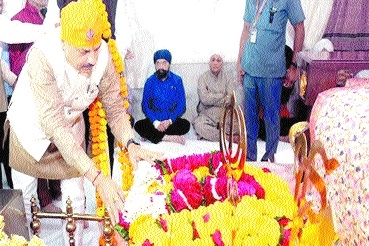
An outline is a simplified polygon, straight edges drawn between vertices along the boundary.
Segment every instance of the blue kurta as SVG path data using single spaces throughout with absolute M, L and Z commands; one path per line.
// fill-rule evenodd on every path
M 150 76 L 147 80 L 144 87 L 142 105 L 142 109 L 146 117 L 150 119 L 151 122 L 157 121 L 161 121 L 171 119 L 173 123 L 177 119 L 185 112 L 186 108 L 186 101 L 184 88 L 183 83 L 181 77 L 169 71 L 167 78 L 163 81 L 157 78 L 156 73 Z

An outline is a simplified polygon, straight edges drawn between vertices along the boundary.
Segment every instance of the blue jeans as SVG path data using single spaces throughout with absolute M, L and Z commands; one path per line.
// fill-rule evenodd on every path
M 268 158 L 273 157 L 277 150 L 279 140 L 280 128 L 280 101 L 282 86 L 282 78 L 267 78 L 255 77 L 245 74 L 243 83 L 245 102 L 245 119 L 247 135 L 247 161 L 256 161 L 257 157 L 257 141 L 259 126 L 259 110 L 262 109 L 265 123 L 266 133 L 266 150 L 264 157 Z

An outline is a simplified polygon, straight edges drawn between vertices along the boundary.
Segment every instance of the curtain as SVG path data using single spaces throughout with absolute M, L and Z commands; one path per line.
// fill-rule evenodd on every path
M 331 14 L 328 23 L 327 27 L 323 36 L 324 37 L 332 41 L 335 50 L 348 51 L 348 50 L 355 51 L 369 51 L 369 7 L 368 0 L 335 0 Z
M 334 0 L 301 0 L 301 4 L 306 18 L 304 22 L 305 30 L 304 50 L 308 49 L 312 49 L 314 46 L 322 37 L 326 28 L 328 21 L 332 8 Z M 289 23 L 287 27 L 287 45 L 293 48 L 293 42 L 294 32 L 293 28 Z

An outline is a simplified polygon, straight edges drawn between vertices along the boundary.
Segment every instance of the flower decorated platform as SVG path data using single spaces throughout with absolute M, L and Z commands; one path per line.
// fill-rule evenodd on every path
M 310 164 L 316 152 L 304 157 L 300 152 L 303 148 L 299 142 L 295 153 L 300 153 L 297 161 L 298 169 L 287 168 L 282 165 L 271 163 L 245 162 L 245 145 L 246 133 L 241 137 L 236 151 L 221 138 L 221 150 L 199 154 L 187 155 L 175 158 L 169 158 L 163 162 L 157 161 L 155 167 L 143 161 L 134 171 L 128 173 L 133 179 L 130 189 L 127 189 L 125 208 L 121 213 L 119 224 L 114 227 L 129 245 L 248 245 L 332 245 L 337 238 L 332 225 L 329 210 L 325 210 L 324 183 L 317 182 Z M 322 196 L 321 212 L 314 212 L 310 203 L 304 198 L 308 179 L 315 185 Z M 242 119 L 237 112 L 231 109 L 231 114 L 236 113 L 236 120 Z M 295 132 L 293 139 L 300 139 Z M 333 160 L 324 160 L 336 164 Z M 246 132 L 241 128 L 241 134 Z M 320 147 L 317 152 L 322 153 Z M 294 184 L 298 184 L 295 191 Z M 225 117 L 229 116 L 226 110 Z M 125 175 L 123 167 L 123 179 Z
M 152 167 L 147 163 L 140 166 L 134 173 L 135 181 L 126 199 L 126 210 L 122 214 L 119 229 L 124 237 L 133 245 L 222 245 L 222 241 L 226 245 L 287 245 L 282 242 L 289 240 L 290 228 L 286 227 L 297 212 L 297 208 L 294 204 L 294 198 L 286 182 L 268 170 L 246 165 L 245 170 L 237 184 L 238 199 L 235 204 L 229 200 L 230 187 L 226 169 L 221 166 L 221 152 L 185 156 L 162 162 L 158 162 L 156 166 Z

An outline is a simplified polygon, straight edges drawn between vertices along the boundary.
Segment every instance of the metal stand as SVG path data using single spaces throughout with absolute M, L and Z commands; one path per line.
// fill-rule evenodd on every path
M 40 212 L 36 204 L 36 198 L 32 195 L 31 201 L 31 205 L 32 221 L 30 225 L 34 235 L 38 236 L 41 228 L 41 223 L 40 218 L 62 219 L 67 221 L 66 230 L 69 234 L 69 242 L 70 246 L 74 246 L 75 244 L 74 234 L 76 227 L 75 220 L 84 220 L 101 222 L 102 221 L 104 222 L 103 231 L 105 243 L 106 246 L 112 246 L 112 238 L 114 231 L 108 212 L 105 209 L 105 213 L 103 217 L 100 217 L 96 215 L 88 214 L 74 214 L 72 206 L 71 207 L 72 202 L 68 196 L 68 200 L 67 198 L 66 213 L 50 213 Z
M 242 175 L 246 159 L 247 147 L 247 143 L 245 122 L 243 113 L 241 107 L 237 106 L 236 108 L 235 93 L 234 91 L 229 104 L 224 105 L 222 113 L 223 117 L 221 118 L 220 125 L 220 150 L 222 153 L 222 159 L 223 165 L 226 165 L 227 169 L 228 180 L 227 187 L 228 196 L 232 204 L 236 205 L 240 199 L 238 193 L 237 182 Z M 233 152 L 233 146 L 234 124 L 236 121 L 237 123 L 239 135 L 239 140 L 236 152 Z M 230 130 L 228 148 L 226 141 L 227 133 L 227 119 L 230 118 Z

